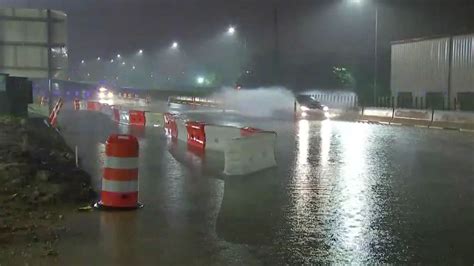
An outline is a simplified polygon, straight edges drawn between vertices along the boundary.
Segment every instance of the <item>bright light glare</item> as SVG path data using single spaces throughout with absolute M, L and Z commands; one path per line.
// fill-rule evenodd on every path
M 227 29 L 229 30 L 226 32 L 230 35 L 233 35 L 235 32 L 235 27 L 231 26 Z
M 350 1 L 354 4 L 360 4 L 361 2 L 361 0 L 352 0 Z
M 205 80 L 204 77 L 198 76 L 200 77 L 196 77 L 198 78 L 196 79 L 198 84 L 203 84 Z
M 174 49 L 177 49 L 179 45 L 177 42 L 173 42 L 171 47 Z
M 105 97 L 105 93 L 103 92 L 99 92 L 98 96 L 100 100 L 101 99 L 104 99 Z
M 113 63 L 115 61 L 112 59 L 111 58 L 110 63 Z
M 84 64 L 85 62 L 85 60 L 81 60 L 81 64 Z
M 101 59 L 101 57 L 97 57 L 97 61 L 100 61 Z
M 101 92 L 105 92 L 108 90 L 104 87 L 100 87 L 99 90 Z
M 143 50 L 141 48 L 138 53 L 141 55 L 142 53 L 143 55 Z
M 300 107 L 301 111 L 305 112 L 310 110 L 311 109 L 305 106 L 302 106 Z
M 117 58 L 121 58 L 121 55 L 119 54 L 117 54 Z
M 122 65 L 125 65 L 125 62 L 122 62 Z
M 327 106 L 324 106 L 323 109 L 323 111 L 327 112 L 329 109 Z
M 301 113 L 301 117 L 304 118 L 306 118 L 308 116 L 306 112 L 302 112 L 304 113 Z
M 113 92 L 109 92 L 108 95 L 109 98 L 113 98 L 114 96 Z

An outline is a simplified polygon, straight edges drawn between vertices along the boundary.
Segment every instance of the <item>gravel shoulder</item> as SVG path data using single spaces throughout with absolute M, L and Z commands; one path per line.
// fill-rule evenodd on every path
M 0 265 L 16 265 L 20 264 L 45 265 L 53 263 L 58 254 L 56 248 L 62 232 L 69 230 L 64 226 L 65 217 L 93 200 L 96 196 L 90 184 L 90 176 L 82 170 L 75 167 L 75 161 L 74 154 L 55 130 L 47 127 L 41 118 L 19 119 L 0 115 L 0 261 Z

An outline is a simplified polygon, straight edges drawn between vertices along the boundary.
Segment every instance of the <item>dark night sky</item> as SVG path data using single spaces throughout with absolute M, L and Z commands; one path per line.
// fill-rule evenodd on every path
M 79 62 L 81 58 L 108 57 L 118 53 L 131 53 L 140 48 L 147 50 L 157 50 L 168 45 L 173 40 L 179 40 L 185 49 L 191 52 L 231 24 L 238 25 L 239 34 L 245 34 L 253 62 L 259 61 L 262 68 L 271 63 L 274 33 L 273 28 L 273 8 L 275 1 L 257 0 L 251 1 L 197 0 L 0 0 L 0 6 L 64 9 L 68 14 L 70 62 L 73 66 Z M 359 6 L 348 4 L 346 0 L 284 0 L 277 3 L 279 18 L 279 47 L 283 83 L 297 87 L 312 86 L 331 86 L 333 81 L 329 76 L 333 65 L 343 65 L 359 71 L 369 79 L 371 78 L 374 46 L 374 0 L 360 0 L 364 3 Z M 377 2 L 380 8 L 379 44 L 380 52 L 380 78 L 382 85 L 388 88 L 390 55 L 390 42 L 403 39 L 445 34 L 474 32 L 474 1 L 424 0 L 394 0 Z

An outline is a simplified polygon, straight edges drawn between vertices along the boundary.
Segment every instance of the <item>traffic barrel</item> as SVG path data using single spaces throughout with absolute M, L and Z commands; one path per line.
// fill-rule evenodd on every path
M 82 109 L 80 107 L 80 102 L 77 98 L 76 99 L 75 98 L 73 103 L 74 107 L 74 110 L 78 110 Z
M 138 163 L 139 145 L 136 137 L 129 135 L 123 135 L 116 134 L 109 136 L 106 142 L 104 168 L 103 173 L 101 195 L 101 199 L 94 206 L 100 209 L 134 209 L 144 207 L 138 200 Z

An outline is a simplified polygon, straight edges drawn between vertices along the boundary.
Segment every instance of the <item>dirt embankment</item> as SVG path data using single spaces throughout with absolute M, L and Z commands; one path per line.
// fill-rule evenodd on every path
M 0 117 L 0 264 L 16 261 L 20 262 L 43 257 L 53 257 L 57 255 L 56 246 L 62 231 L 67 230 L 62 223 L 65 215 L 80 206 L 91 201 L 95 196 L 90 184 L 90 176 L 82 170 L 76 168 L 74 154 L 67 146 L 61 137 L 53 129 L 46 127 L 41 119 L 34 119 L 22 120 L 9 117 Z

